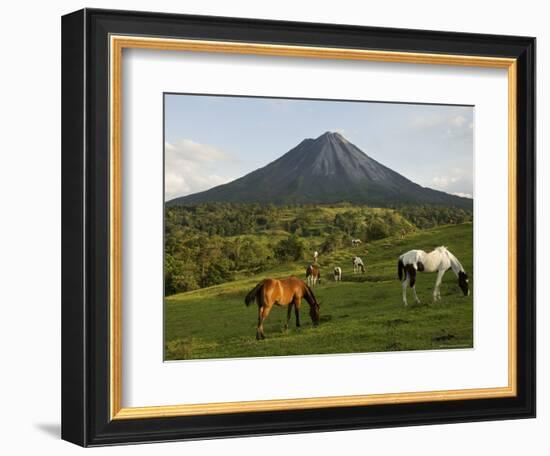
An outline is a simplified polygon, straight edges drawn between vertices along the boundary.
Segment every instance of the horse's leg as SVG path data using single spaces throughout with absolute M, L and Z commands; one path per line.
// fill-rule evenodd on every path
M 301 300 L 300 298 L 296 298 L 294 301 L 295 314 L 296 320 L 296 326 L 298 329 L 301 325 L 300 324 L 300 314 Z
M 261 315 L 259 321 L 260 322 L 259 327 L 260 338 L 265 340 L 265 336 L 263 328 L 263 323 L 267 318 L 271 310 L 272 306 L 268 306 L 264 305 L 261 310 Z
M 414 298 L 417 304 L 420 304 L 420 300 L 417 295 L 416 290 L 416 284 L 412 287 Z
M 256 339 L 259 340 L 263 338 L 263 328 L 262 313 L 263 307 L 258 306 L 258 322 L 257 326 Z
M 405 278 L 402 282 L 402 298 L 404 306 L 408 306 L 407 298 L 406 293 L 408 285 L 409 278 L 408 277 L 408 273 Z
M 288 330 L 289 322 L 291 318 L 292 308 L 294 303 L 295 302 L 291 301 L 288 306 L 287 311 L 287 317 L 285 327 L 285 331 L 287 331 Z
M 443 275 L 445 274 L 445 270 L 439 270 L 437 276 L 435 286 L 433 292 L 433 301 L 436 302 L 436 301 L 441 299 L 440 292 L 440 287 L 442 280 Z

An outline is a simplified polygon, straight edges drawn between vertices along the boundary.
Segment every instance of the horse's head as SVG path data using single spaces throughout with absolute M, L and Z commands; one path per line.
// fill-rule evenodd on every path
M 469 287 L 469 282 L 467 274 L 463 271 L 460 271 L 458 275 L 458 284 L 462 291 L 465 296 L 467 296 L 470 294 Z
M 320 318 L 320 305 L 317 301 L 313 301 L 315 302 L 310 306 L 310 316 L 312 320 L 313 324 L 313 326 L 317 326 L 319 324 Z

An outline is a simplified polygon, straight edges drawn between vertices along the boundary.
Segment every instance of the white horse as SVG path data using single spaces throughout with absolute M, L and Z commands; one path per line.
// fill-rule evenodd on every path
M 314 261 L 314 263 L 317 263 L 318 257 L 319 256 L 318 251 L 314 251 L 313 257 Z
M 415 287 L 417 272 L 437 272 L 437 276 L 435 286 L 433 292 L 433 301 L 441 300 L 440 291 L 440 287 L 444 273 L 451 268 L 458 278 L 458 284 L 465 296 L 469 295 L 469 283 L 467 274 L 458 259 L 445 247 L 441 246 L 431 252 L 427 253 L 421 250 L 412 250 L 405 253 L 399 257 L 398 266 L 398 276 L 402 283 L 403 297 L 403 302 L 406 307 L 407 305 L 406 289 L 408 284 L 412 289 L 416 303 L 420 303 Z
M 351 243 L 352 247 L 358 246 L 363 243 L 362 242 L 360 239 L 352 239 Z
M 337 281 L 341 281 L 342 275 L 342 269 L 338 266 L 334 268 L 334 280 Z
M 353 267 L 354 273 L 360 272 L 363 273 L 365 272 L 364 264 L 361 258 L 356 256 L 353 259 Z

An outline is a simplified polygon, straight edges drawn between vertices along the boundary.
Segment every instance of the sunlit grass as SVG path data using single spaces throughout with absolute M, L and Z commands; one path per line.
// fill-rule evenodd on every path
M 171 296 L 165 299 L 165 359 L 186 359 L 367 352 L 473 347 L 473 294 L 465 298 L 458 288 L 454 274 L 450 271 L 445 275 L 441 289 L 442 300 L 434 305 L 431 301 L 431 293 L 435 280 L 435 274 L 418 274 L 417 291 L 423 303 L 416 305 L 409 294 L 409 307 L 403 307 L 401 300 L 401 286 L 395 274 L 398 255 L 413 248 L 429 251 L 440 245 L 446 245 L 459 259 L 471 277 L 470 284 L 473 288 L 473 235 L 472 224 L 460 224 L 413 232 L 404 238 L 388 238 L 354 248 L 350 246 L 320 257 L 319 262 L 322 268 L 323 283 L 313 290 L 321 305 L 321 325 L 312 328 L 307 302 L 302 304 L 302 329 L 294 328 L 294 315 L 289 331 L 283 331 L 287 308 L 275 308 L 264 325 L 266 337 L 264 341 L 255 341 L 257 306 L 245 307 L 244 296 L 260 280 L 267 277 L 281 278 L 293 274 L 303 279 L 308 261 L 280 266 L 258 275 L 203 289 Z M 362 256 L 367 273 L 354 275 L 351 260 L 354 255 Z M 332 271 L 335 265 L 343 269 L 343 281 L 339 283 L 332 282 Z

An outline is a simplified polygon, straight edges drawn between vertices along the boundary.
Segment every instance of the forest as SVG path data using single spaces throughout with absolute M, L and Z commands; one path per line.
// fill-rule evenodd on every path
M 279 265 L 310 259 L 314 250 L 326 254 L 349 245 L 352 239 L 360 239 L 368 249 L 368 243 L 392 236 L 403 236 L 417 231 L 445 225 L 456 225 L 473 221 L 473 212 L 467 209 L 433 205 L 408 205 L 379 208 L 347 204 L 329 205 L 284 205 L 228 203 L 205 203 L 193 205 L 170 206 L 165 208 L 165 296 L 195 290 L 251 276 Z

